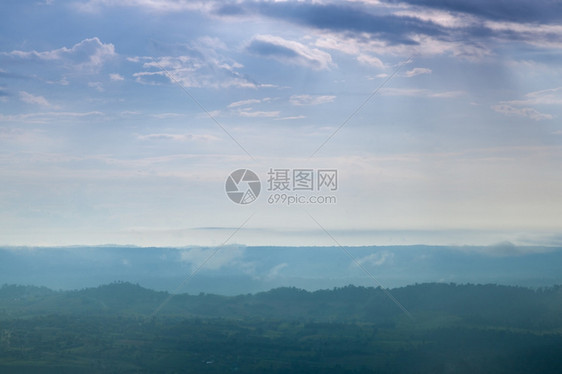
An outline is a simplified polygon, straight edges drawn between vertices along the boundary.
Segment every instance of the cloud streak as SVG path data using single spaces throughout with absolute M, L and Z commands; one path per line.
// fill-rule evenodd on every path
M 46 98 L 42 96 L 34 95 L 25 91 L 20 91 L 19 94 L 20 100 L 21 100 L 26 103 L 36 105 L 47 107 L 52 107 L 52 105 Z
M 498 104 L 491 107 L 496 112 L 503 114 L 507 116 L 513 116 L 524 117 L 529 118 L 536 121 L 545 120 L 549 120 L 553 118 L 553 116 L 549 114 L 542 113 L 537 110 L 533 108 L 527 107 L 517 107 L 507 104 Z
M 308 95 L 292 95 L 289 100 L 292 105 L 299 106 L 317 105 L 329 103 L 333 102 L 337 97 L 333 95 Z
M 115 48 L 113 44 L 109 43 L 104 43 L 97 37 L 85 39 L 69 48 L 63 47 L 52 50 L 39 52 L 34 50 L 28 51 L 15 50 L 10 52 L 2 52 L 3 56 L 19 60 L 28 60 L 38 62 L 45 62 L 58 63 L 62 62 L 64 66 L 81 70 L 97 70 L 106 62 L 110 59 L 116 56 Z
M 329 69 L 333 64 L 331 55 L 319 49 L 307 46 L 298 42 L 285 39 L 277 36 L 269 35 L 258 35 L 250 42 L 246 49 L 249 52 L 263 57 L 270 58 L 286 63 L 304 66 L 319 70 Z

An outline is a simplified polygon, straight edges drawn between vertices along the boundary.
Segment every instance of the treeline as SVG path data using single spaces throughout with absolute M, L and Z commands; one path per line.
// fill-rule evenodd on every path
M 118 282 L 104 286 L 76 291 L 59 292 L 43 288 L 7 285 L 0 288 L 0 373 L 322 373 L 354 374 L 381 373 L 562 373 L 562 288 L 553 287 L 538 290 L 490 285 L 423 284 L 389 290 L 408 312 L 407 316 L 382 289 L 350 286 L 336 289 L 309 292 L 293 288 L 281 288 L 258 294 L 229 297 L 208 294 L 171 296 L 165 292 L 157 292 L 129 283 Z
M 562 287 L 558 286 L 534 290 L 520 287 L 491 285 L 420 284 L 390 290 L 390 294 L 410 313 L 409 317 L 382 289 L 351 286 L 310 292 L 294 288 L 278 288 L 268 292 L 230 297 L 208 294 L 191 295 L 181 294 L 170 297 L 169 293 L 150 290 L 131 283 L 117 282 L 108 285 L 75 291 L 56 292 L 45 288 L 5 285 L 0 288 L 0 318 L 41 315 L 50 313 L 63 314 L 96 315 L 165 316 L 244 319 L 260 318 L 284 320 L 354 323 L 362 322 L 389 326 L 406 321 L 419 324 L 458 324 L 480 326 L 495 326 L 542 331 L 562 329 Z
M 236 373 L 336 373 L 340 374 L 395 373 L 540 373 L 562 373 L 562 336 L 558 334 L 540 334 L 495 328 L 406 326 L 384 327 L 368 324 L 256 320 L 209 319 L 164 317 L 148 320 L 136 317 L 112 316 L 71 316 L 51 315 L 0 321 L 0 373 Z

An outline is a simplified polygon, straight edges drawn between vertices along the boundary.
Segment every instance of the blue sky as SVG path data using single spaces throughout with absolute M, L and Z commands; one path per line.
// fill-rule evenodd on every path
M 562 5 L 552 1 L 399 1 L 381 0 L 327 1 L 178 1 L 167 0 L 5 1 L 0 8 L 0 245 L 132 244 L 142 246 L 218 245 L 226 242 L 250 245 L 335 245 L 410 244 L 490 244 L 507 241 L 519 244 L 560 245 L 562 214 L 562 66 Z M 246 167 L 258 173 L 264 186 L 269 168 L 338 169 L 337 205 L 271 206 L 265 192 L 254 203 L 242 206 L 230 202 L 223 188 L 230 171 Z

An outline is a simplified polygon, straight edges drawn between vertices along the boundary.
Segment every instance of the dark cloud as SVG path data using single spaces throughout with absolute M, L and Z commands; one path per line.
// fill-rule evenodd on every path
M 354 5 L 318 4 L 285 2 L 271 3 L 252 3 L 231 4 L 222 6 L 216 10 L 216 14 L 258 14 L 308 27 L 336 32 L 363 33 L 374 35 L 385 40 L 391 44 L 417 44 L 406 35 L 413 33 L 419 33 L 431 35 L 444 35 L 442 28 L 432 23 L 409 17 L 402 17 L 391 15 L 380 15 L 371 13 L 367 7 Z
M 520 22 L 535 23 L 554 23 L 562 21 L 562 2 L 558 0 L 469 0 L 465 1 L 451 0 L 383 0 L 391 4 L 406 3 L 411 5 L 420 6 L 441 10 L 467 13 L 490 20 Z
M 461 12 L 475 16 L 478 21 L 468 23 L 464 26 L 449 27 L 413 16 L 392 14 L 390 10 L 358 3 L 335 3 L 322 4 L 307 2 L 258 2 L 254 1 L 224 4 L 215 9 L 215 13 L 221 15 L 247 15 L 256 14 L 302 26 L 339 33 L 355 38 L 362 38 L 382 40 L 391 45 L 415 45 L 419 42 L 412 40 L 411 35 L 422 35 L 448 42 L 462 42 L 468 45 L 491 39 L 535 42 L 537 37 L 533 32 L 510 29 L 492 29 L 480 21 L 486 20 L 522 22 L 532 22 L 538 25 L 562 20 L 562 1 L 542 0 L 532 2 L 527 0 L 477 0 L 463 1 L 441 0 L 383 0 L 391 4 L 411 4 L 411 10 L 424 9 Z M 256 53 L 290 53 L 286 50 L 270 49 L 264 45 L 255 45 Z M 546 42 L 557 42 L 560 38 L 559 34 L 546 35 L 543 31 L 540 40 Z

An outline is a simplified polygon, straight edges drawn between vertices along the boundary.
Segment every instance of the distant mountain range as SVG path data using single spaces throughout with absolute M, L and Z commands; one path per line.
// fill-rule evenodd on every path
M 0 284 L 16 284 L 42 286 L 57 290 L 72 290 L 120 281 L 132 282 L 156 290 L 195 293 L 201 292 L 230 295 L 260 292 L 284 286 L 313 290 L 340 287 L 347 285 L 397 287 L 426 282 L 496 284 L 536 287 L 562 284 L 562 248 L 542 247 L 518 247 L 506 242 L 495 246 L 480 247 L 408 246 L 386 246 L 350 247 L 346 249 L 354 259 L 339 247 L 249 247 L 233 245 L 222 247 L 215 254 L 213 248 L 194 247 L 178 248 L 159 248 L 108 246 L 89 247 L 83 246 L 55 248 L 7 247 L 0 248 Z M 204 266 L 192 277 L 192 272 L 205 261 Z M 368 276 L 363 269 L 367 270 L 373 277 Z

